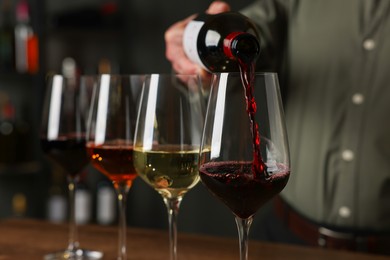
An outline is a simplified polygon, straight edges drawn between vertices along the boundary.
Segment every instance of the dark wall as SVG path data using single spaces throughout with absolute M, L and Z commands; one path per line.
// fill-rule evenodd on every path
M 153 0 L 149 1 L 142 0 L 130 1 L 123 0 L 109 1 L 99 0 L 101 1 L 85 1 L 85 5 L 73 3 L 68 6 L 62 3 L 57 5 L 51 1 L 47 1 L 47 11 L 45 28 L 46 32 L 45 60 L 48 70 L 59 70 L 62 59 L 67 56 L 71 56 L 76 59 L 85 73 L 95 73 L 98 61 L 104 58 L 110 59 L 114 66 L 114 72 L 129 73 L 171 72 L 170 64 L 165 58 L 165 51 L 164 32 L 172 24 L 194 13 L 203 12 L 208 6 L 211 1 L 202 0 L 198 1 L 182 1 L 178 0 L 166 1 Z M 116 7 L 112 13 L 104 14 L 101 11 L 107 3 L 114 3 Z M 245 2 L 235 0 L 229 2 L 234 10 L 238 10 L 244 6 Z

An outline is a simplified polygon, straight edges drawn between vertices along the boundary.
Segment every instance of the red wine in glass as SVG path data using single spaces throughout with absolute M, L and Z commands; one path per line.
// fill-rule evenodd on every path
M 80 138 L 76 138 L 70 134 L 69 136 L 63 135 L 54 140 L 50 140 L 43 138 L 41 140 L 41 146 L 44 153 L 50 158 L 62 167 L 71 178 L 76 178 L 83 168 L 87 165 L 89 161 L 86 153 L 85 142 L 84 137 Z
M 77 78 L 67 77 L 60 75 L 50 75 L 47 79 L 47 86 L 42 114 L 42 121 L 40 133 L 40 140 L 42 149 L 46 156 L 61 167 L 67 175 L 68 182 L 69 208 L 69 236 L 67 248 L 59 251 L 50 253 L 44 256 L 45 260 L 62 259 L 101 259 L 103 256 L 102 252 L 80 248 L 75 215 L 75 191 L 79 175 L 84 167 L 88 164 L 88 160 L 85 147 L 86 141 L 86 118 L 88 114 L 91 94 L 93 91 L 96 81 L 96 77 L 83 75 Z
M 281 191 L 287 184 L 290 173 L 288 144 L 277 78 L 276 73 L 255 73 L 255 56 L 248 53 L 236 53 L 235 57 L 240 69 L 240 73 L 221 73 L 213 75 L 212 85 L 206 117 L 201 150 L 199 170 L 201 180 L 208 190 L 226 205 L 235 214 L 240 240 L 240 260 L 248 260 L 248 233 L 254 216 L 261 206 Z
M 287 183 L 289 176 L 289 169 L 283 165 L 278 165 L 273 173 L 269 178 L 262 175 L 253 175 L 253 169 L 254 167 L 252 162 L 247 162 L 228 161 L 224 162 L 214 162 L 203 164 L 199 169 L 202 181 L 211 192 L 228 206 L 237 217 L 246 219 L 254 215 L 260 207 L 283 189 Z

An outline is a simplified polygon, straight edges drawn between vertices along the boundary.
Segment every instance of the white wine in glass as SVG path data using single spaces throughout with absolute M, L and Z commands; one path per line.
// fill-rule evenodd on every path
M 198 166 L 199 150 L 204 117 L 204 97 L 202 96 L 200 78 L 196 75 L 153 74 L 146 77 L 141 97 L 134 147 L 134 164 L 137 172 L 142 179 L 161 194 L 168 210 L 170 237 L 170 260 L 177 260 L 177 231 L 176 222 L 180 204 L 184 195 L 199 182 Z

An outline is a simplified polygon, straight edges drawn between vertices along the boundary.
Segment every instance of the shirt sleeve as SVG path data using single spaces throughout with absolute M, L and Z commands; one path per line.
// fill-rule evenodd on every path
M 257 66 L 257 70 L 274 71 L 280 72 L 282 65 L 283 57 L 285 54 L 285 47 L 287 38 L 289 10 L 293 4 L 293 1 L 283 0 L 257 0 L 253 3 L 240 11 L 253 21 L 258 27 L 260 38 L 261 52 Z

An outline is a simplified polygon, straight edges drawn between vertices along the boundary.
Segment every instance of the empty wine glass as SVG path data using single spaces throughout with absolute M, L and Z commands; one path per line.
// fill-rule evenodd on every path
M 47 156 L 64 169 L 67 174 L 69 195 L 69 240 L 67 249 L 46 255 L 45 259 L 49 260 L 56 259 L 101 259 L 103 255 L 101 252 L 82 249 L 79 244 L 75 216 L 75 190 L 81 170 L 88 164 L 88 160 L 85 149 L 86 121 L 90 103 L 91 95 L 97 79 L 93 76 L 83 76 L 79 78 L 70 78 L 59 75 L 52 75 L 48 79 L 43 111 L 42 115 L 41 138 L 41 145 L 44 152 Z
M 114 75 L 102 74 L 99 79 L 98 85 L 92 99 L 91 108 L 88 123 L 87 145 L 87 150 L 93 166 L 111 180 L 117 193 L 119 209 L 119 223 L 118 256 L 117 260 L 123 260 L 127 259 L 126 241 L 126 204 L 128 192 L 137 176 L 136 172 L 133 165 L 133 139 L 136 122 L 138 97 L 140 93 L 143 80 L 143 75 Z
M 142 93 L 135 137 L 134 152 L 134 163 L 137 172 L 143 180 L 161 194 L 168 210 L 170 241 L 170 260 L 177 259 L 176 243 L 177 239 L 176 219 L 181 201 L 186 192 L 196 185 L 199 181 L 198 166 L 199 150 L 204 117 L 204 99 L 201 92 L 200 78 L 196 75 L 151 74 L 146 77 Z
M 287 183 L 290 174 L 289 151 L 283 112 L 279 89 L 277 74 L 273 73 L 253 73 L 247 78 L 245 74 L 237 73 L 222 73 L 213 75 L 210 95 L 201 146 L 199 170 L 202 182 L 209 191 L 226 205 L 235 215 L 240 241 L 240 260 L 248 260 L 248 234 L 254 215 L 261 206 L 284 188 Z

